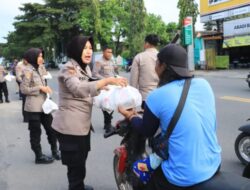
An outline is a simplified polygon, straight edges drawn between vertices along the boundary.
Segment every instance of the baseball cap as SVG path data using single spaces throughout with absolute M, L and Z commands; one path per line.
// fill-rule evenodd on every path
M 168 66 L 172 68 L 176 74 L 177 74 L 182 77 L 192 77 L 192 74 L 189 72 L 188 67 L 188 59 L 186 50 L 181 46 L 177 44 L 170 44 L 161 49 L 157 56 L 160 62 L 160 63 L 164 63 Z

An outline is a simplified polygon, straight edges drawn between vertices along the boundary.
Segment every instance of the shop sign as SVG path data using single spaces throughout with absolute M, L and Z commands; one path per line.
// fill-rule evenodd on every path
M 242 7 L 236 8 L 235 8 L 228 10 L 221 11 L 213 13 L 206 15 L 201 15 L 200 20 L 203 23 L 214 20 L 217 20 L 226 18 L 235 16 L 245 14 L 250 13 L 250 5 L 247 5 Z
M 248 18 L 244 18 L 230 21 L 226 22 L 223 23 L 224 37 L 231 36 L 235 36 L 247 34 L 250 34 L 250 17 L 246 17 Z
M 192 21 L 192 17 L 186 17 L 183 22 L 183 26 L 184 40 L 184 45 L 191 45 L 193 42 L 193 28 Z
M 238 36 L 240 37 L 236 37 L 225 39 L 224 38 L 223 47 L 224 48 L 236 47 L 245 46 L 250 46 L 250 36 Z

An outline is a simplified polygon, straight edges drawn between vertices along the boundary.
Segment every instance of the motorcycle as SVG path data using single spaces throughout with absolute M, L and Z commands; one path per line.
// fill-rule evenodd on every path
M 119 147 L 114 150 L 113 167 L 114 171 L 114 175 L 118 190 L 135 190 L 143 188 L 144 185 L 134 173 L 132 169 L 132 165 L 136 160 L 146 158 L 148 154 L 145 149 L 146 143 L 146 138 L 138 134 L 130 125 L 128 121 L 124 119 L 125 120 L 118 121 L 116 127 L 110 132 L 105 134 L 103 138 L 108 138 L 114 135 L 118 135 L 122 137 L 122 139 Z
M 237 137 L 235 141 L 235 146 L 234 144 L 235 152 L 239 160 L 244 164 L 249 164 L 250 162 L 250 124 L 249 124 L 239 127 L 239 129 L 241 132 Z M 250 120 L 249 118 L 248 120 Z
M 249 89 L 250 87 L 250 72 L 247 76 L 246 81 L 248 84 Z
M 137 160 L 147 158 L 148 154 L 146 150 L 146 138 L 140 135 L 133 129 L 128 121 L 124 119 L 124 120 L 119 121 L 114 129 L 108 133 L 104 134 L 104 138 L 108 138 L 114 135 L 118 135 L 122 137 L 122 139 L 119 147 L 114 150 L 113 165 L 115 181 L 119 190 L 142 190 L 145 186 L 134 173 L 132 167 L 133 163 Z M 248 178 L 250 178 L 250 164 L 248 164 L 244 172 L 245 176 L 243 177 L 232 173 L 221 171 L 216 174 L 210 179 L 206 181 L 193 186 L 186 189 L 188 190 L 219 190 L 223 189 L 230 190 L 240 190 L 238 189 L 246 190 L 250 190 L 250 182 Z

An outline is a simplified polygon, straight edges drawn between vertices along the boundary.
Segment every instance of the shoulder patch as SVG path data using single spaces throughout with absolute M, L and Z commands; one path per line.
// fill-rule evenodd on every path
M 74 75 L 78 72 L 76 70 L 73 66 L 71 67 L 67 67 L 67 70 L 70 75 Z
M 32 74 L 32 72 L 28 71 L 26 71 L 25 74 L 24 74 L 27 79 L 30 79 Z

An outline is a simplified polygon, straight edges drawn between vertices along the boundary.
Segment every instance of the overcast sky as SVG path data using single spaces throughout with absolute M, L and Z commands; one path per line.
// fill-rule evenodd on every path
M 18 8 L 24 3 L 35 2 L 39 3 L 43 3 L 43 0 L 0 0 L 0 43 L 5 42 L 7 41 L 3 38 L 7 36 L 9 31 L 14 31 L 14 28 L 12 24 L 14 21 L 14 17 L 22 14 Z M 168 23 L 169 22 L 178 22 L 178 19 L 179 11 L 177 8 L 177 4 L 178 0 L 144 0 L 147 11 L 161 16 L 164 21 L 164 22 Z M 202 26 L 199 22 L 199 18 L 196 25 L 196 30 L 202 30 Z M 199 3 L 199 0 L 195 1 Z

